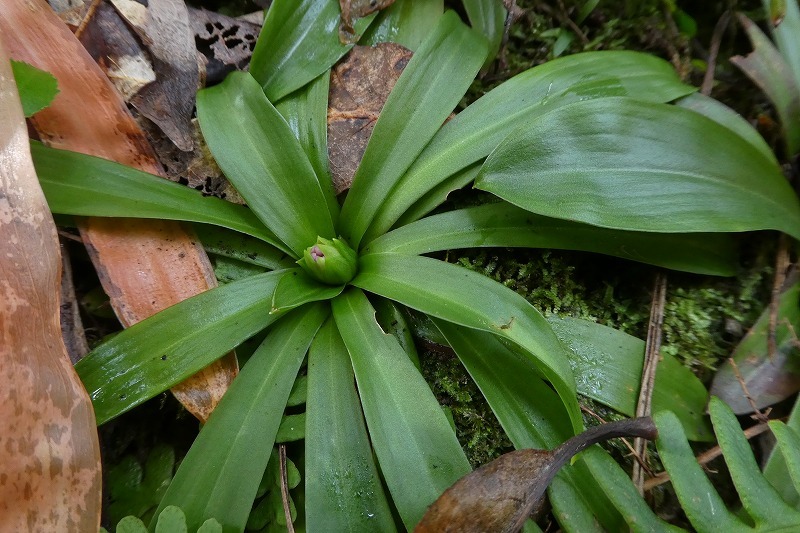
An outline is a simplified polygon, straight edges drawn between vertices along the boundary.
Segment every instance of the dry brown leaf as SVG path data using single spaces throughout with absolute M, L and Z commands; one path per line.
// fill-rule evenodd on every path
M 388 7 L 393 4 L 395 0 L 339 0 L 341 12 L 340 41 L 346 44 L 351 44 L 356 42 L 357 38 L 354 34 L 355 31 L 353 25 L 357 19 L 361 18 L 370 14 Z
M 131 116 L 120 96 L 78 41 L 43 0 L 4 0 L 0 29 L 12 57 L 51 72 L 58 80 L 60 91 L 51 106 L 38 113 L 31 121 L 43 141 L 50 145 L 106 158 L 159 175 L 161 170 L 143 133 Z M 180 225 L 170 221 L 97 218 L 79 221 L 81 234 L 117 315 L 126 327 L 162 309 L 216 285 L 209 260 L 198 241 Z M 199 419 L 205 420 L 224 393 L 238 370 L 235 356 L 230 353 L 172 390 L 178 399 Z
M 79 38 L 83 45 L 124 98 L 127 101 L 146 86 L 156 80 L 156 73 L 148 56 L 133 33 L 112 5 L 100 3 L 87 21 Z
M 192 140 L 190 124 L 195 102 L 195 96 L 199 83 L 199 76 L 194 36 L 190 26 L 188 12 L 183 0 L 148 0 L 146 8 L 134 0 L 110 0 L 138 35 L 150 54 L 157 80 L 145 86 L 130 99 L 130 103 L 143 115 L 157 124 L 172 141 L 182 150 L 192 150 Z
M 411 51 L 400 45 L 392 43 L 383 43 L 373 47 L 355 46 L 344 60 L 333 69 L 330 82 L 328 120 L 328 147 L 330 167 L 335 190 L 337 194 L 349 188 L 379 115 L 390 93 L 412 55 Z
M 205 10 L 189 8 L 189 20 L 195 36 L 195 41 L 199 52 L 205 56 L 207 61 L 206 70 L 206 83 L 210 85 L 217 82 L 221 82 L 228 73 L 234 70 L 245 70 L 249 64 L 262 25 L 229 17 Z M 259 17 L 263 20 L 263 14 Z
M 0 518 L 0 531 L 98 531 L 100 520 L 102 482 L 99 446 L 91 402 L 71 364 L 62 341 L 59 320 L 59 283 L 61 263 L 56 229 L 37 179 L 30 156 L 27 130 L 7 56 L 0 42 L 0 214 L 0 233 L 2 240 L 0 259 Z
M 655 426 L 649 417 L 645 417 L 599 425 L 571 438 L 552 451 L 527 449 L 510 452 L 466 475 L 445 491 L 430 507 L 415 529 L 415 533 L 472 533 L 495 532 L 509 533 L 519 531 L 535 507 L 543 498 L 547 487 L 563 465 L 579 452 L 598 442 L 617 437 L 639 437 L 653 440 L 657 435 Z

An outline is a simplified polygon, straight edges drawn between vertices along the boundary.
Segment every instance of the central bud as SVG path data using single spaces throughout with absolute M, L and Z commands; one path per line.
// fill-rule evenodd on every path
M 333 285 L 342 285 L 353 279 L 357 270 L 357 254 L 343 239 L 326 239 L 318 236 L 316 244 L 306 249 L 302 257 L 297 262 L 306 272 L 314 278 L 326 284 Z

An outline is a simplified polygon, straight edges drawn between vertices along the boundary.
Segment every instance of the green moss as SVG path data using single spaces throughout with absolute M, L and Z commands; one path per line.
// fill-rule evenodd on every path
M 501 454 L 513 450 L 512 445 L 481 393 L 457 358 L 450 353 L 438 353 L 431 351 L 423 351 L 420 360 L 422 373 L 431 385 L 434 393 L 441 403 L 451 410 L 456 427 L 457 436 L 464 449 L 471 464 L 475 467 L 487 463 Z

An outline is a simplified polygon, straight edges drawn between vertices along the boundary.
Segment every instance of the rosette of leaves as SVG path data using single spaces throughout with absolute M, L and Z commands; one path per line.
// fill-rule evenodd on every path
M 304 487 L 306 529 L 313 531 L 413 529 L 429 504 L 470 468 L 449 421 L 410 357 L 411 346 L 375 321 L 375 308 L 405 306 L 429 316 L 472 375 L 516 447 L 551 448 L 583 427 L 567 351 L 541 314 L 516 292 L 479 274 L 425 255 L 450 248 L 492 246 L 565 248 L 599 252 L 690 272 L 731 275 L 733 250 L 726 233 L 773 228 L 800 237 L 800 207 L 768 148 L 741 118 L 712 104 L 700 112 L 666 103 L 691 93 L 665 62 L 643 54 L 601 51 L 568 57 L 528 70 L 498 87 L 446 122 L 486 59 L 486 41 L 450 11 L 440 16 L 419 44 L 384 107 L 342 206 L 334 195 L 327 171 L 326 110 L 330 67 L 346 50 L 333 38 L 339 17 L 329 1 L 275 1 L 268 14 L 250 73 L 234 72 L 221 84 L 198 93 L 198 119 L 212 154 L 249 206 L 237 206 L 112 163 L 32 145 L 39 173 L 53 211 L 78 215 L 170 218 L 215 225 L 248 235 L 254 251 L 241 257 L 265 270 L 193 297 L 129 328 L 94 350 L 76 366 L 102 424 L 172 386 L 261 331 L 263 339 L 227 392 L 181 464 L 158 510 L 174 504 L 185 511 L 190 530 L 213 516 L 227 532 L 244 529 L 296 376 L 307 357 Z M 581 520 L 613 530 L 644 520 L 660 525 L 611 458 L 594 449 L 584 452 L 585 461 L 555 480 L 550 492 L 557 518 L 582 531 Z M 453 190 L 470 184 L 496 195 L 498 202 L 426 216 Z M 621 507 L 610 506 L 608 492 L 628 495 Z

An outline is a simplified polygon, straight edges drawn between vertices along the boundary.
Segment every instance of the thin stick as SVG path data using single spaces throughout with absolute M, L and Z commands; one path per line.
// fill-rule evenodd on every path
M 655 278 L 645 356 L 643 367 L 640 392 L 636 412 L 637 418 L 651 415 L 652 395 L 654 386 L 656 370 L 660 355 L 660 351 L 667 283 L 666 276 L 659 272 Z M 642 496 L 644 494 L 644 471 L 638 463 L 634 461 L 632 475 L 633 481 Z M 634 449 L 637 455 L 644 459 L 646 443 L 645 439 L 637 438 L 634 442 Z
M 728 359 L 736 378 L 754 414 L 751 416 L 755 419 L 760 421 L 765 424 L 768 420 L 769 408 L 766 413 L 762 413 L 757 407 L 739 370 L 738 366 L 732 357 Z
M 785 234 L 781 234 L 776 255 L 776 261 L 775 272 L 771 296 L 769 318 L 769 324 L 767 340 L 768 344 L 768 355 L 770 360 L 774 360 L 777 350 L 776 334 L 780 295 L 786 279 L 786 274 L 790 264 L 789 247 L 789 240 Z
M 649 491 L 660 485 L 670 481 L 670 475 L 665 471 L 645 481 L 644 486 L 644 491 Z M 722 450 L 718 445 L 708 450 L 697 456 L 697 462 L 702 466 L 707 464 L 722 454 Z M 747 429 L 743 432 L 748 440 L 769 430 L 769 426 L 765 423 L 761 423 Z
M 716 63 L 723 35 L 727 28 L 730 20 L 730 11 L 725 11 L 717 22 L 713 32 L 710 44 L 707 67 L 701 87 L 700 93 L 707 96 L 712 92 Z
M 283 444 L 279 444 L 279 457 L 280 479 L 281 492 L 283 508 L 285 516 L 286 525 L 288 533 L 295 533 L 291 515 L 291 509 L 289 501 L 289 494 L 287 468 L 286 446 Z

